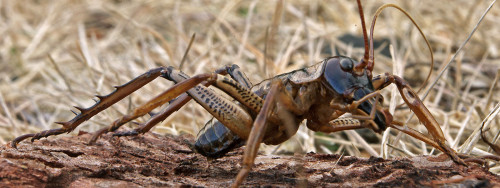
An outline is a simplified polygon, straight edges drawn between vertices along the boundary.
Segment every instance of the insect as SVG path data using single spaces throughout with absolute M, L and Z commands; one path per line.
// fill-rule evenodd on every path
M 167 117 L 192 99 L 193 99 L 216 118 L 208 122 L 198 136 L 195 150 L 209 157 L 220 157 L 233 148 L 246 143 L 241 169 L 236 178 L 234 186 L 240 185 L 251 170 L 260 144 L 278 144 L 287 140 L 296 133 L 301 122 L 307 119 L 307 127 L 313 130 L 328 133 L 353 129 L 368 128 L 380 133 L 388 127 L 397 129 L 429 144 L 445 153 L 457 163 L 465 164 L 455 151 L 445 144 L 445 138 L 437 122 L 407 82 L 398 76 L 387 73 L 376 76 L 372 75 L 374 64 L 372 35 L 368 39 L 361 3 L 357 0 L 365 43 L 365 54 L 361 61 L 342 56 L 330 57 L 313 66 L 276 76 L 253 86 L 237 65 L 227 66 L 218 69 L 213 73 L 196 75 L 191 77 L 172 67 L 162 67 L 153 69 L 116 88 L 113 92 L 105 96 L 97 96 L 100 101 L 88 108 L 77 108 L 81 111 L 71 121 L 57 123 L 63 127 L 32 134 L 23 135 L 11 141 L 11 146 L 15 148 L 20 141 L 29 138 L 35 140 L 53 135 L 70 132 L 82 123 L 160 76 L 177 84 L 137 108 L 130 114 L 117 119 L 108 127 L 103 128 L 94 134 L 90 142 L 94 142 L 102 134 L 115 131 L 125 123 L 144 115 L 163 104 L 170 102 L 169 106 L 140 126 L 132 131 L 115 133 L 114 136 L 126 136 L 137 135 L 149 131 L 153 126 Z M 395 84 L 405 102 L 425 126 L 430 134 L 430 137 L 408 127 L 404 127 L 402 123 L 393 119 L 391 114 L 382 106 L 383 98 L 379 91 L 390 84 Z M 234 100 L 223 97 L 207 86 L 213 86 L 229 94 Z M 398 6 L 388 4 L 380 9 L 390 6 L 400 9 Z M 375 21 L 376 15 L 370 29 L 372 34 Z M 351 113 L 350 117 L 342 116 L 346 113 Z

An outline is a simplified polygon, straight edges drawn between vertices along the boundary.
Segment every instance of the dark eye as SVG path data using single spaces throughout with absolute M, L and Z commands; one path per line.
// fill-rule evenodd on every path
M 343 70 L 347 72 L 350 72 L 353 68 L 353 63 L 351 59 L 347 58 L 344 58 L 340 61 L 340 65 Z

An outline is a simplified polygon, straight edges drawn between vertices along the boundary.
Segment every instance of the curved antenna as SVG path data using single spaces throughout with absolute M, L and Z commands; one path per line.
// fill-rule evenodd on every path
M 427 82 L 429 80 L 433 70 L 434 62 L 433 52 L 429 42 L 421 29 L 411 16 L 404 10 L 400 7 L 396 5 L 392 4 L 386 4 L 377 9 L 377 10 L 373 18 L 370 30 L 370 39 L 369 37 L 370 43 L 369 60 L 367 65 L 366 66 L 368 70 L 373 71 L 374 61 L 373 36 L 373 32 L 375 25 L 377 17 L 379 16 L 382 10 L 388 7 L 392 7 L 399 10 L 400 11 L 407 16 L 416 27 L 425 41 L 430 53 L 431 63 L 431 67 L 426 79 L 422 84 L 418 90 L 417 93 L 419 93 L 423 88 Z

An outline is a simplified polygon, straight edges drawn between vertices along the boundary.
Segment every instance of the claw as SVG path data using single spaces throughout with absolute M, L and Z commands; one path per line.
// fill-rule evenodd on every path
M 463 159 L 459 157 L 455 150 L 454 150 L 443 142 L 437 142 L 441 147 L 442 148 L 444 153 L 447 155 L 455 162 L 462 165 L 467 166 L 467 165 Z
M 32 137 L 36 134 L 27 134 L 20 136 L 14 139 L 11 143 L 11 147 L 15 148 L 16 150 L 17 148 L 17 144 L 23 140 L 27 139 L 28 138 Z
M 93 134 L 91 138 L 88 142 L 89 145 L 93 145 L 96 141 L 101 135 L 106 133 L 108 132 L 108 128 L 107 127 L 103 127 L 105 128 L 102 128 L 99 130 L 93 133 Z
M 26 138 L 31 138 L 31 142 L 32 142 L 39 139 L 53 135 L 56 135 L 61 134 L 66 132 L 70 132 L 64 127 L 62 128 L 46 130 L 35 134 L 27 134 L 20 136 L 16 138 L 11 142 L 11 146 L 16 149 L 17 149 L 17 144 L 23 140 L 28 139 Z M 63 125 L 67 122 L 58 122 L 58 124 L 63 124 Z

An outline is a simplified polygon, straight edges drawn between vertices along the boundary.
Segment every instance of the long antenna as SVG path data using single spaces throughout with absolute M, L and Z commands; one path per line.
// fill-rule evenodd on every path
M 365 68 L 368 63 L 369 59 L 369 55 L 370 49 L 368 38 L 367 31 L 365 23 L 364 15 L 362 6 L 360 0 L 357 0 L 358 8 L 361 22 L 363 34 L 365 50 L 364 56 L 363 58 L 360 62 L 355 68 L 357 69 L 355 70 L 360 70 L 364 68 Z
M 424 40 L 429 50 L 431 64 L 430 66 L 430 70 L 425 81 L 422 84 L 418 90 L 417 93 L 419 93 L 425 85 L 430 78 L 433 69 L 434 63 L 434 58 L 432 48 L 429 42 L 421 29 L 412 17 L 404 10 L 400 7 L 396 5 L 392 4 L 385 4 L 377 9 L 372 21 L 370 31 L 370 37 L 369 39 L 370 43 L 369 62 L 366 66 L 370 73 L 373 69 L 374 63 L 374 56 L 373 37 L 374 29 L 376 21 L 378 17 L 385 8 L 391 7 L 396 9 L 403 13 L 415 26 Z

